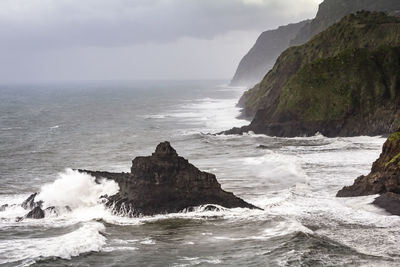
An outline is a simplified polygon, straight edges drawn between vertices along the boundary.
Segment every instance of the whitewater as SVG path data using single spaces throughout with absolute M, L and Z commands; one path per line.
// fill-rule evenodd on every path
M 0 88 L 0 205 L 9 204 L 0 214 L 0 266 L 210 266 L 214 265 L 233 266 L 396 266 L 400 258 L 400 219 L 370 204 L 376 196 L 339 199 L 335 197 L 337 190 L 352 183 L 356 177 L 369 172 L 372 162 L 378 157 L 385 138 L 378 137 L 327 138 L 321 135 L 310 137 L 280 138 L 250 133 L 242 135 L 213 135 L 220 131 L 244 125 L 249 122 L 237 118 L 241 111 L 235 105 L 244 89 L 224 86 L 225 81 L 198 81 L 170 82 L 141 82 L 106 84 L 4 86 Z M 227 209 L 222 207 L 210 212 L 205 205 L 190 212 L 135 218 L 116 216 L 106 209 L 100 199 L 102 195 L 112 195 L 118 191 L 118 185 L 112 181 L 95 182 L 93 177 L 72 170 L 78 168 L 111 171 L 129 171 L 130 161 L 137 156 L 151 154 L 158 143 L 168 139 L 180 154 L 202 170 L 214 173 L 224 189 L 265 210 Z M 49 211 L 42 220 L 25 219 L 17 223 L 15 219 L 28 213 L 18 205 L 35 191 L 46 207 L 57 206 L 57 214 Z

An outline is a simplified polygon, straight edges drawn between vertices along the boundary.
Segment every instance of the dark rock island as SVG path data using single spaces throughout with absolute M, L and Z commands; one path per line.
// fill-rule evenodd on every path
M 395 133 L 390 136 L 383 146 L 382 152 L 377 160 L 373 164 L 371 171 L 371 173 L 366 176 L 361 176 L 356 179 L 353 185 L 344 187 L 337 193 L 337 197 L 352 197 L 369 195 L 380 194 L 380 196 L 372 203 L 384 209 L 393 214 L 400 215 L 400 127 Z
M 78 171 L 87 173 L 99 179 L 104 178 L 112 180 L 118 183 L 120 190 L 116 195 L 105 197 L 107 206 L 111 208 L 117 214 L 132 216 L 149 215 L 178 212 L 198 206 L 208 204 L 213 204 L 222 206 L 228 208 L 235 208 L 237 207 L 255 209 L 256 207 L 237 197 L 232 193 L 224 191 L 214 175 L 206 172 L 202 172 L 182 157 L 178 156 L 177 152 L 171 146 L 169 142 L 163 142 L 158 145 L 155 152 L 151 156 L 135 158 L 132 162 L 131 173 L 114 173 L 83 170 Z
M 97 183 L 102 179 L 114 180 L 119 186 L 120 190 L 117 194 L 110 196 L 105 195 L 99 199 L 117 215 L 135 217 L 178 212 L 191 210 L 197 206 L 206 205 L 205 210 L 214 210 L 219 209 L 216 205 L 228 208 L 239 208 L 260 209 L 255 206 L 246 202 L 232 193 L 223 191 L 214 174 L 201 171 L 191 164 L 185 159 L 179 156 L 169 142 L 163 142 L 158 145 L 155 152 L 151 156 L 145 157 L 138 157 L 133 160 L 130 173 L 114 173 L 98 171 L 78 170 L 79 172 L 86 173 L 96 178 Z M 25 216 L 16 218 L 18 222 L 25 218 L 38 219 L 44 218 L 47 213 L 58 215 L 61 210 L 71 212 L 70 206 L 60 207 L 50 206 L 43 210 L 43 201 L 34 201 L 38 193 L 32 193 L 20 206 L 29 211 Z M 0 210 L 6 209 L 8 205 L 0 206 Z

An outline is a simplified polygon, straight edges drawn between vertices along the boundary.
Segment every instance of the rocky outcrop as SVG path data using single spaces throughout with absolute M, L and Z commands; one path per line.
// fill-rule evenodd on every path
M 376 194 L 381 194 L 389 192 L 400 194 L 400 127 L 396 132 L 389 137 L 383 146 L 381 155 L 373 164 L 370 174 L 366 176 L 361 176 L 357 178 L 352 186 L 348 186 L 339 191 L 337 195 L 339 197 L 345 197 L 360 196 Z
M 35 203 L 35 198 L 37 195 L 37 193 L 34 193 L 30 195 L 26 200 L 21 203 L 21 207 L 25 209 L 32 209 L 37 206 L 40 206 L 40 203 L 36 202 Z
M 308 23 L 301 28 L 294 39 L 290 43 L 291 46 L 302 45 L 319 33 L 325 30 L 332 25 L 340 20 L 347 15 L 363 10 L 368 11 L 378 11 L 387 12 L 391 14 L 396 14 L 400 9 L 400 1 L 396 0 L 325 0 L 320 5 L 316 17 L 309 23 Z
M 26 218 L 37 219 L 41 219 L 45 217 L 45 213 L 42 209 L 41 207 L 37 206 L 31 210 L 26 216 Z
M 239 207 L 252 209 L 257 208 L 232 194 L 223 190 L 214 175 L 206 172 L 202 172 L 182 157 L 178 156 L 177 152 L 171 146 L 169 142 L 163 142 L 158 145 L 155 151 L 151 156 L 135 158 L 132 163 L 131 173 L 114 173 L 83 170 L 78 170 L 87 173 L 99 179 L 105 178 L 113 180 L 118 183 L 120 190 L 115 196 L 103 196 L 107 206 L 113 209 L 116 214 L 131 216 L 149 215 L 178 212 L 197 206 L 209 204 L 219 205 L 228 208 L 234 208 Z
M 239 129 L 233 129 L 224 133 L 235 134 L 250 131 L 262 134 L 291 137 L 296 136 L 313 135 L 319 132 L 326 136 L 346 136 L 387 134 L 396 130 L 400 121 L 400 18 L 387 16 L 383 13 L 360 12 L 346 17 L 341 21 L 320 34 L 304 45 L 287 49 L 278 59 L 272 70 L 266 75 L 262 82 L 244 94 L 239 102 L 244 109 L 246 116 L 254 116 L 250 125 Z
M 239 208 L 260 209 L 255 206 L 246 202 L 232 193 L 223 191 L 214 174 L 201 171 L 191 164 L 185 159 L 179 156 L 169 142 L 163 142 L 158 145 L 154 153 L 147 157 L 138 157 L 133 160 L 130 173 L 114 173 L 98 171 L 77 170 L 91 175 L 96 178 L 96 182 L 100 183 L 101 178 L 115 181 L 119 186 L 119 192 L 111 196 L 103 195 L 98 201 L 103 203 L 117 215 L 133 216 L 151 215 L 193 210 L 197 206 L 206 205 L 203 210 L 219 210 L 221 206 L 227 208 Z M 38 193 L 33 193 L 19 205 L 29 211 L 25 216 L 16 218 L 16 221 L 21 221 L 26 218 L 35 219 L 41 219 L 48 215 L 56 216 L 63 212 L 72 212 L 69 206 L 62 207 L 54 206 L 43 208 L 43 201 L 35 201 Z M 0 207 L 1 212 L 10 206 L 6 204 Z
M 231 82 L 231 86 L 253 86 L 262 80 L 262 79 L 273 66 L 276 60 L 282 52 L 288 48 L 291 40 L 296 36 L 299 31 L 308 21 L 304 21 L 279 27 L 278 29 L 266 31 L 261 34 L 254 45 L 242 59 Z
M 337 197 L 352 197 L 369 195 L 380 194 L 382 195 L 374 201 L 374 204 L 379 206 L 394 214 L 400 215 L 400 127 L 395 133 L 390 136 L 383 146 L 382 152 L 377 160 L 373 163 L 371 171 L 367 176 L 361 176 L 356 179 L 353 185 L 344 187 L 337 193 Z

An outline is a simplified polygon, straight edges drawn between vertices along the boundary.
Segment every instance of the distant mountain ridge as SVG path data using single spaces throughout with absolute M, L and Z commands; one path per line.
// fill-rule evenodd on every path
M 315 36 L 312 40 L 301 46 L 291 47 L 281 54 L 273 68 L 258 85 L 246 92 L 239 101 L 248 115 L 255 115 L 250 125 L 239 129 L 233 129 L 225 133 L 240 133 L 250 131 L 275 136 L 294 136 L 313 135 L 318 132 L 328 136 L 345 136 L 386 134 L 395 131 L 400 124 L 400 18 L 388 16 L 384 13 L 372 13 L 364 11 L 346 17 L 326 30 Z
M 392 15 L 400 14 L 400 0 L 326 0 L 320 4 L 316 17 L 313 20 L 305 21 L 295 24 L 291 24 L 272 31 L 267 31 L 261 34 L 256 43 L 241 61 L 231 82 L 232 86 L 253 86 L 262 80 L 267 73 L 273 66 L 279 55 L 285 50 L 291 46 L 296 46 L 304 44 L 316 35 L 342 19 L 345 16 L 362 10 L 371 11 L 382 11 Z

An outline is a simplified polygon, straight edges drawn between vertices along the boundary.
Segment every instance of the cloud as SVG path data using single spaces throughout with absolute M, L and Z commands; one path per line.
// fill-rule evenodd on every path
M 0 0 L 0 83 L 18 81 L 48 80 L 59 81 L 75 80 L 150 79 L 175 79 L 228 78 L 232 76 L 241 58 L 248 50 L 262 31 L 315 16 L 320 0 Z
M 293 22 L 304 18 L 311 17 L 315 14 L 317 0 L 171 0 L 27 0 L 1 0 L 0 5 L 0 30 L 1 42 L 0 46 L 19 47 L 49 48 L 63 46 L 123 46 L 147 42 L 158 43 L 170 42 L 185 37 L 208 39 L 232 31 L 239 31 L 264 30 L 278 25 L 289 20 Z

